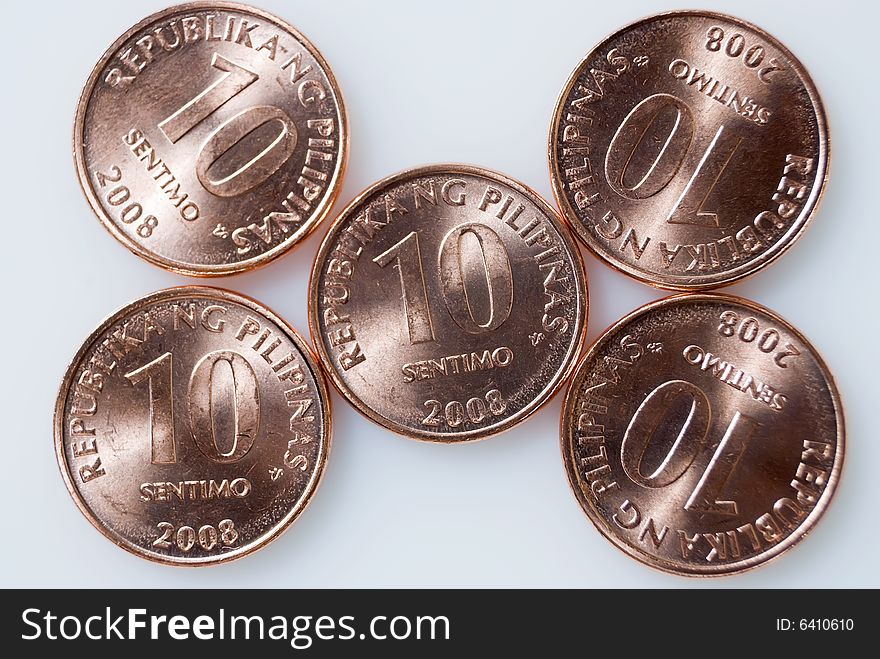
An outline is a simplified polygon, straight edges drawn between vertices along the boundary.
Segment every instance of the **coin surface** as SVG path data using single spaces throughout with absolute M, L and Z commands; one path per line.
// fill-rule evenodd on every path
M 481 439 L 513 426 L 545 402 L 569 373 L 580 348 L 587 314 L 587 290 L 579 252 L 555 212 L 534 192 L 498 173 L 472 166 L 443 164 L 407 170 L 377 183 L 359 195 L 333 223 L 321 246 L 311 275 L 309 305 L 310 330 L 321 361 L 344 396 L 369 418 L 396 432 L 415 439 L 448 442 Z
M 77 108 L 74 133 L 74 155 L 80 183 L 89 202 L 106 228 L 130 250 L 153 263 L 184 274 L 203 276 L 231 274 L 265 264 L 302 240 L 327 214 L 340 188 L 346 162 L 348 134 L 342 98 L 331 70 L 315 47 L 291 26 L 273 15 L 245 5 L 221 2 L 200 2 L 171 7 L 150 16 L 127 31 L 104 53 L 86 83 Z
M 839 480 L 844 454 L 844 421 L 840 398 L 828 368 L 804 336 L 776 314 L 748 300 L 721 294 L 687 294 L 653 302 L 626 316 L 602 335 L 579 364 L 563 405 L 561 438 L 564 463 L 573 492 L 590 519 L 603 534 L 627 554 L 651 566 L 682 575 L 722 575 L 749 569 L 776 557 L 802 539 L 824 512 Z
M 203 565 L 227 561 L 255 551 L 279 535 L 302 512 L 319 484 L 330 446 L 330 415 L 328 393 L 318 366 L 303 338 L 267 308 L 241 295 L 214 288 L 182 287 L 163 290 L 135 301 L 111 316 L 87 339 L 67 370 L 55 408 L 55 441 L 57 457 L 66 484 L 80 510 L 108 539 L 137 555 L 166 564 Z
M 816 210 L 827 177 L 829 153 L 828 130 L 821 99 L 804 66 L 782 44 L 762 30 L 739 19 L 712 12 L 683 11 L 652 16 L 623 28 L 603 41 L 577 67 L 561 91 L 550 127 L 549 154 L 553 189 L 562 212 L 581 240 L 606 263 L 648 284 L 675 290 L 699 290 L 728 284 L 756 272 L 782 254 L 801 235 Z

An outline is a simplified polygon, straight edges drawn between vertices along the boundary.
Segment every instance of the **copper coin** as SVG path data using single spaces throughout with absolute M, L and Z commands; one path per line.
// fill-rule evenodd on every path
M 304 509 L 320 482 L 330 445 L 330 411 L 326 385 L 304 339 L 280 318 L 255 301 L 225 290 L 200 287 L 181 287 L 160 291 L 135 301 L 108 318 L 84 343 L 67 369 L 55 408 L 55 441 L 57 457 L 66 485 L 82 513 L 109 539 L 130 552 L 161 563 L 196 566 L 228 561 L 255 551 L 279 535 Z
M 206 276 L 232 274 L 267 263 L 301 241 L 328 212 L 340 189 L 346 161 L 348 135 L 342 97 L 332 72 L 317 49 L 293 27 L 273 15 L 245 5 L 222 2 L 200 2 L 167 8 L 142 20 L 113 43 L 92 71 L 77 107 L 74 134 L 74 154 L 80 183 L 90 204 L 106 228 L 131 251 L 153 263 L 184 274 Z
M 713 12 L 681 11 L 649 17 L 620 30 L 603 41 L 577 66 L 562 90 L 551 122 L 549 152 L 553 190 L 564 215 L 582 241 L 599 257 L 621 271 L 651 285 L 676 290 L 697 290 L 726 285 L 756 272 L 781 255 L 804 232 L 820 200 L 828 172 L 829 134 L 821 99 L 804 66 L 779 42 L 761 29 L 738 19 Z
M 446 442 L 480 439 L 505 430 L 529 415 L 548 399 L 571 370 L 581 345 L 587 313 L 587 291 L 579 253 L 555 212 L 537 194 L 503 175 L 478 167 L 446 164 L 410 169 L 381 181 L 360 194 L 335 220 L 320 247 L 310 281 L 310 329 L 322 363 L 343 395 L 363 413 L 386 428 L 415 439 Z
M 724 575 L 755 567 L 790 549 L 810 531 L 826 508 L 839 480 L 844 454 L 844 420 L 839 394 L 826 364 L 803 335 L 778 315 L 749 300 L 718 294 L 688 294 L 665 299 L 644 306 L 619 321 L 599 338 L 577 368 L 562 411 L 562 453 L 569 481 L 581 506 L 598 529 L 625 553 L 653 567 L 683 575 Z

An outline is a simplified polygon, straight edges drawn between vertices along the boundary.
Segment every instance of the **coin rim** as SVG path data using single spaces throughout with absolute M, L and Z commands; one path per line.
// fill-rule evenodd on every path
M 589 295 L 587 278 L 581 253 L 557 211 L 536 192 L 524 184 L 494 170 L 464 163 L 436 163 L 403 169 L 374 183 L 355 196 L 332 222 L 324 236 L 312 266 L 309 282 L 308 313 L 310 334 L 322 367 L 342 396 L 364 416 L 395 434 L 414 440 L 445 444 L 455 444 L 481 440 L 496 436 L 520 423 L 542 408 L 569 378 L 584 346 L 589 315 Z M 414 178 L 439 174 L 464 174 L 496 181 L 511 188 L 527 198 L 556 223 L 555 227 L 572 256 L 576 282 L 582 294 L 583 304 L 578 307 L 576 317 L 577 324 L 573 331 L 578 340 L 570 347 L 563 366 L 532 401 L 515 414 L 498 423 L 486 427 L 453 434 L 434 433 L 404 426 L 383 416 L 364 403 L 345 383 L 336 370 L 335 363 L 327 351 L 320 332 L 318 283 L 321 275 L 321 266 L 325 261 L 339 229 L 350 217 L 364 200 L 380 190 Z
M 270 12 L 242 3 L 224 1 L 197 0 L 193 2 L 178 4 L 153 13 L 139 21 L 126 31 L 107 48 L 93 68 L 80 94 L 75 113 L 73 132 L 73 157 L 78 181 L 89 205 L 104 228 L 131 252 L 154 265 L 179 274 L 197 277 L 216 277 L 233 275 L 258 268 L 268 264 L 308 238 L 329 213 L 341 192 L 348 164 L 349 144 L 348 117 L 342 92 L 331 68 L 315 45 L 292 25 Z M 167 16 L 214 8 L 251 14 L 273 23 L 281 29 L 290 33 L 317 61 L 328 81 L 335 97 L 340 119 L 339 124 L 340 152 L 334 174 L 327 187 L 327 194 L 304 225 L 305 231 L 294 241 L 285 240 L 263 253 L 235 263 L 209 264 L 187 264 L 161 256 L 129 236 L 119 228 L 100 203 L 90 180 L 85 160 L 83 135 L 86 115 L 92 92 L 104 67 L 116 51 L 138 31 Z
M 584 514 L 604 537 L 627 555 L 643 564 L 660 571 L 678 576 L 701 578 L 731 576 L 764 566 L 790 550 L 810 533 L 827 510 L 838 485 L 845 460 L 845 412 L 835 379 L 822 356 L 815 347 L 798 329 L 777 313 L 754 301 L 727 293 L 682 293 L 659 299 L 641 306 L 623 317 L 601 333 L 579 362 L 563 400 L 560 422 L 560 449 L 568 483 Z M 575 393 L 584 367 L 614 336 L 633 320 L 661 308 L 689 301 L 742 305 L 755 312 L 765 314 L 794 335 L 809 349 L 827 383 L 835 411 L 837 430 L 837 441 L 834 460 L 827 485 L 815 506 L 799 525 L 784 540 L 759 554 L 736 562 L 699 569 L 695 566 L 683 566 L 647 553 L 630 544 L 616 534 L 604 516 L 597 512 L 591 500 L 583 494 L 568 444 L 574 405 L 577 397 Z
M 548 142 L 548 165 L 552 191 L 562 216 L 580 242 L 606 265 L 641 282 L 665 291 L 696 292 L 725 287 L 756 274 L 782 256 L 803 234 L 811 223 L 823 199 L 828 185 L 832 153 L 829 122 L 821 95 L 805 65 L 779 40 L 755 24 L 727 13 L 707 10 L 674 10 L 649 15 L 619 28 L 602 39 L 581 59 L 566 80 L 558 96 L 551 118 Z M 699 280 L 692 282 L 666 280 L 661 273 L 651 273 L 640 270 L 602 250 L 591 242 L 592 238 L 567 199 L 560 174 L 560 165 L 554 146 L 568 93 L 577 80 L 581 70 L 599 49 L 623 34 L 642 25 L 661 19 L 691 16 L 725 20 L 753 31 L 777 48 L 795 64 L 794 70 L 803 82 L 815 110 L 819 143 L 818 163 L 821 171 L 799 218 L 803 218 L 800 227 L 785 240 L 776 243 L 759 257 L 735 268 L 704 276 L 696 275 L 689 278 Z
M 198 567 L 230 562 L 249 555 L 265 546 L 285 532 L 307 507 L 322 481 L 332 444 L 332 412 L 329 391 L 317 360 L 308 343 L 293 327 L 264 304 L 248 296 L 224 288 L 196 285 L 186 285 L 165 288 L 133 300 L 106 317 L 82 344 L 67 367 L 56 400 L 53 422 L 54 445 L 57 463 L 68 492 L 79 510 L 100 533 L 119 547 L 135 555 L 160 564 L 181 567 Z M 279 522 L 244 546 L 226 553 L 197 558 L 183 558 L 155 553 L 128 540 L 106 526 L 87 504 L 73 480 L 65 452 L 64 425 L 64 411 L 69 392 L 82 360 L 96 342 L 111 326 L 135 311 L 155 303 L 189 296 L 196 296 L 218 301 L 228 301 L 245 307 L 275 323 L 300 351 L 315 380 L 319 399 L 322 404 L 324 447 L 315 470 L 298 501 Z

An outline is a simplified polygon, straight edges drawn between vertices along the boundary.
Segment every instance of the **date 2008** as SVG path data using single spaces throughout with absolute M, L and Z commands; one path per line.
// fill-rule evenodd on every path
M 132 200 L 132 194 L 130 189 L 122 183 L 122 170 L 114 164 L 106 174 L 95 170 L 95 176 L 99 187 L 103 190 L 110 184 L 115 184 L 107 191 L 102 193 L 107 204 L 118 211 L 118 219 L 125 224 L 134 226 L 137 235 L 145 239 L 151 237 L 154 231 L 158 226 L 158 220 L 154 215 L 148 214 L 144 217 L 144 210 L 142 205 L 136 201 Z
M 789 343 L 785 343 L 784 347 L 780 345 L 780 332 L 774 328 L 761 328 L 758 320 L 752 317 L 741 319 L 735 312 L 728 310 L 721 313 L 719 318 L 720 323 L 717 329 L 720 334 L 725 337 L 737 337 L 745 343 L 756 343 L 758 349 L 765 354 L 773 353 L 773 362 L 781 368 L 788 368 L 787 360 L 801 354 L 797 347 Z
M 431 399 L 424 402 L 424 406 L 430 410 L 421 423 L 427 426 L 439 426 L 443 423 L 449 427 L 454 428 L 459 427 L 468 420 L 472 423 L 477 424 L 487 419 L 503 415 L 507 409 L 507 405 L 498 389 L 490 389 L 483 398 L 473 396 L 465 403 L 453 400 L 444 404 L 440 401 Z
M 185 525 L 178 528 L 166 521 L 158 522 L 157 527 L 162 534 L 152 542 L 152 546 L 161 549 L 168 549 L 175 546 L 184 553 L 188 553 L 197 546 L 206 551 L 210 551 L 219 546 L 222 549 L 234 546 L 240 536 L 232 520 L 224 519 L 215 526 L 207 524 L 202 526 L 197 530 L 190 526 Z

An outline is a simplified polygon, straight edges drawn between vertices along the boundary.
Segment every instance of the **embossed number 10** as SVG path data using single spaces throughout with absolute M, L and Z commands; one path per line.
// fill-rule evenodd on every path
M 216 462 L 226 464 L 238 461 L 246 455 L 253 446 L 259 425 L 260 410 L 257 378 L 252 366 L 240 353 L 221 350 L 209 353 L 200 360 L 193 370 L 190 378 L 187 400 L 191 425 L 191 433 L 197 447 L 205 456 Z M 152 464 L 174 464 L 178 460 L 174 433 L 173 386 L 173 358 L 171 352 L 166 352 L 154 360 L 124 375 L 133 386 L 145 381 L 149 383 L 150 405 L 151 459 Z M 232 401 L 232 416 L 234 420 L 231 445 L 225 452 L 221 450 L 217 441 L 217 428 L 220 415 L 215 403 L 224 399 Z
M 217 196 L 228 197 L 239 195 L 263 183 L 285 163 L 294 151 L 297 139 L 296 128 L 287 114 L 277 107 L 260 105 L 239 112 L 219 125 L 202 144 L 196 162 L 197 177 L 206 190 Z M 164 120 L 157 125 L 173 144 L 259 78 L 258 74 L 215 53 L 210 66 L 224 72 L 218 79 Z M 259 152 L 238 169 L 219 179 L 212 179 L 208 171 L 216 161 L 249 134 L 270 121 L 281 123 L 279 134 Z
M 621 447 L 621 461 L 625 472 L 635 483 L 648 488 L 662 488 L 670 485 L 684 475 L 701 451 L 705 450 L 711 415 L 710 402 L 703 390 L 689 382 L 681 380 L 670 380 L 656 387 L 645 399 L 634 414 L 624 435 Z M 741 458 L 759 423 L 750 417 L 736 411 L 704 472 L 684 505 L 685 510 L 702 513 L 713 513 L 729 516 L 738 514 L 736 501 L 718 499 L 733 470 Z M 688 414 L 668 452 L 652 473 L 646 475 L 642 470 L 644 459 L 657 430 L 661 427 L 671 405 L 682 396 L 690 399 Z
M 438 271 L 443 298 L 450 316 L 462 330 L 472 335 L 495 330 L 510 316 L 513 303 L 513 280 L 507 251 L 497 233 L 487 226 L 477 223 L 464 223 L 446 233 L 439 250 Z M 394 262 L 399 270 L 403 303 L 411 344 L 436 341 L 428 298 L 417 232 L 412 231 L 395 245 L 373 259 L 381 268 Z M 476 305 L 468 294 L 479 283 L 488 288 L 488 308 L 477 320 Z M 482 263 L 476 267 L 477 272 L 470 268 L 465 272 L 464 263 Z
M 667 187 L 682 166 L 694 136 L 695 126 L 693 112 L 684 101 L 670 94 L 656 94 L 646 98 L 634 107 L 618 128 L 609 146 L 605 161 L 606 180 L 618 194 L 629 199 L 640 200 L 654 196 Z M 699 161 L 694 172 L 667 217 L 667 223 L 715 227 L 719 226 L 717 213 L 703 209 L 703 205 L 730 162 L 743 139 L 727 131 L 721 124 Z M 663 145 L 648 167 L 637 155 L 637 151 L 655 142 Z M 672 119 L 672 126 L 666 136 L 656 134 L 660 118 Z

